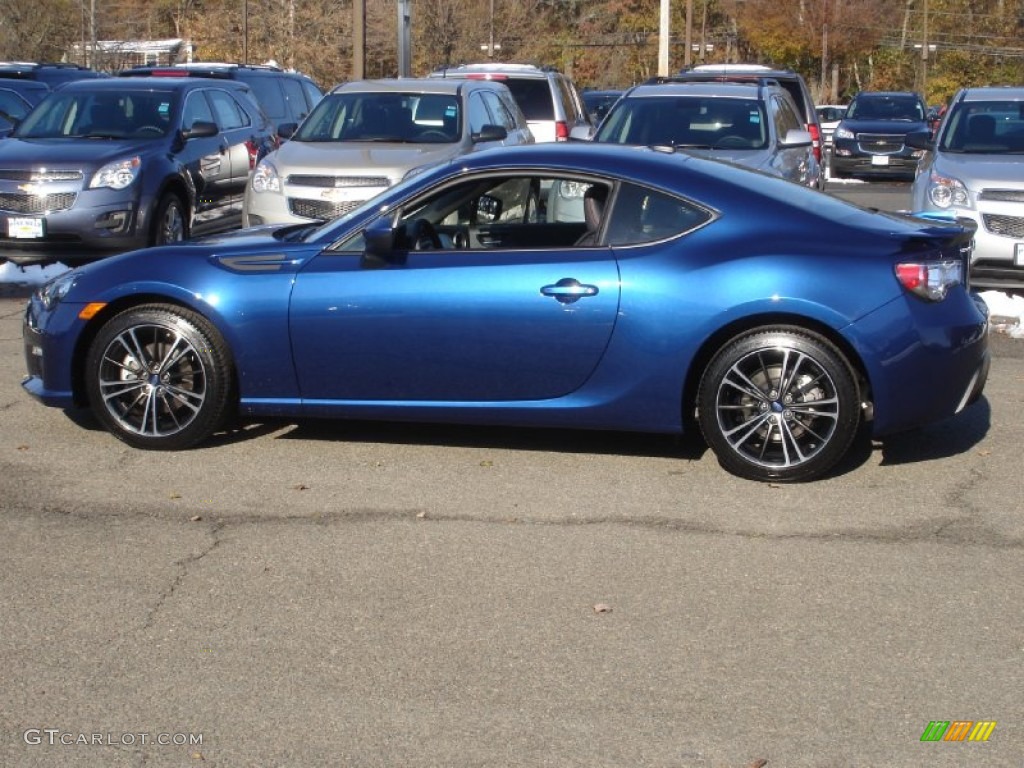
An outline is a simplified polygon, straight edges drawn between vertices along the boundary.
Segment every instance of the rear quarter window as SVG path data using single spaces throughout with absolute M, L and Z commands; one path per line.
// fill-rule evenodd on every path
M 278 83 L 274 78 L 262 77 L 253 77 L 246 80 L 266 114 L 277 123 L 288 118 L 288 113 L 284 95 Z

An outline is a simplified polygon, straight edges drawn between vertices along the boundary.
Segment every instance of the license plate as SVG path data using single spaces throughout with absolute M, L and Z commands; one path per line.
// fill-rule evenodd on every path
M 883 166 L 889 165 L 889 157 L 886 155 L 874 155 L 871 159 L 872 165 Z
M 44 237 L 44 220 L 40 218 L 17 217 L 8 219 L 8 236 L 12 238 L 23 239 L 36 239 Z
M 1024 243 L 1017 243 L 1014 247 L 1014 266 L 1024 266 Z

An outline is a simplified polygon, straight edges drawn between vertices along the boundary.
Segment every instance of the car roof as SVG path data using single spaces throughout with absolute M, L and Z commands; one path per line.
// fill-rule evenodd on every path
M 545 78 L 551 75 L 558 75 L 562 74 L 553 68 L 541 67 L 533 64 L 498 62 L 481 62 L 440 68 L 431 73 L 432 77 L 456 76 L 462 73 L 487 74 L 500 74 L 515 77 L 538 78 Z
M 986 101 L 990 100 L 1013 101 L 1024 101 L 1024 87 L 1020 86 L 981 86 L 975 87 L 965 88 L 959 100 L 966 101 Z
M 685 97 L 694 96 L 758 99 L 762 85 L 766 87 L 778 87 L 771 83 L 757 84 L 742 82 L 716 82 L 712 83 L 700 82 L 678 82 L 666 81 L 657 83 L 647 83 L 636 86 L 626 94 L 627 98 L 635 96 L 642 97 L 662 96 Z
M 181 90 L 198 88 L 212 85 L 212 81 L 182 77 L 134 77 L 127 81 L 116 78 L 90 79 L 71 81 L 61 86 L 61 91 L 113 91 L 118 92 L 148 90 Z M 249 87 L 240 81 L 226 80 L 217 83 L 218 87 L 226 87 L 249 91 Z
M 465 89 L 506 87 L 498 81 L 482 81 L 455 79 L 448 81 L 442 78 L 384 78 L 384 79 L 348 81 L 335 87 L 330 93 L 348 93 L 352 92 L 369 93 L 380 93 L 384 92 L 403 93 L 455 94 Z

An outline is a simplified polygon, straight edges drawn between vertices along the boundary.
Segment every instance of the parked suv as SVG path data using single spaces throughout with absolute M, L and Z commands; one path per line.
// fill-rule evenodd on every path
M 0 249 L 59 251 L 65 249 L 123 250 L 180 240 L 190 235 L 224 231 L 240 225 L 242 197 L 251 170 L 262 156 L 276 147 L 273 128 L 244 83 L 193 78 L 139 78 L 132 82 L 110 78 L 70 82 L 48 95 L 0 146 Z
M 596 142 L 670 146 L 714 159 L 726 160 L 814 188 L 819 186 L 821 168 L 814 155 L 811 136 L 787 91 L 770 78 L 762 78 L 756 82 L 679 82 L 671 78 L 654 80 L 626 91 L 606 115 L 594 137 Z
M 489 80 L 500 82 L 507 86 L 527 119 L 530 130 L 537 142 L 565 141 L 571 138 L 588 138 L 593 130 L 593 125 L 580 93 L 571 79 L 557 70 L 527 64 L 505 63 L 478 63 L 445 68 L 433 72 L 429 77 Z
M 926 105 L 919 94 L 911 92 L 865 92 L 857 94 L 851 101 L 845 115 L 834 130 L 830 172 L 832 178 L 855 176 L 897 176 L 913 179 L 922 150 L 907 146 L 906 139 L 909 134 L 929 131 Z
M 534 143 L 526 120 L 505 85 L 497 81 L 451 80 L 403 78 L 386 80 L 353 81 L 338 86 L 325 96 L 289 141 L 258 164 L 245 194 L 245 226 L 267 223 L 296 223 L 330 219 L 344 214 L 390 186 L 421 169 L 479 149 L 503 145 Z
M 972 287 L 1024 290 L 1024 87 L 1009 87 L 982 87 L 963 89 L 954 97 L 935 141 L 925 131 L 907 137 L 911 146 L 930 150 L 920 159 L 911 192 L 912 210 L 916 212 L 943 212 L 952 217 L 973 219 L 977 225 L 971 258 L 970 277 Z
M 123 71 L 118 74 L 126 77 L 149 76 L 187 76 L 239 80 L 249 86 L 259 103 L 271 120 L 282 138 L 289 137 L 322 97 L 323 93 L 319 86 L 308 76 L 269 65 L 246 65 L 223 63 L 195 63 L 160 67 L 138 67 Z
M 754 64 L 715 64 L 711 65 L 699 65 L 683 71 L 673 79 L 683 81 L 724 82 L 755 82 L 760 78 L 771 78 L 789 93 L 802 119 L 805 129 L 811 134 L 813 150 L 817 163 L 824 165 L 824 156 L 822 142 L 822 132 L 814 101 L 804 78 L 793 70 L 768 67 Z M 824 172 L 821 176 L 820 188 L 824 187 Z

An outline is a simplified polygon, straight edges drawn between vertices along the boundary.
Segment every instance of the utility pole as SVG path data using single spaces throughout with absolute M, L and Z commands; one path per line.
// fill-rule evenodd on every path
M 923 11 L 923 30 L 922 53 L 921 80 L 921 93 L 927 104 L 928 59 L 929 53 L 928 31 L 929 17 L 929 4 L 928 0 L 924 0 Z
M 694 5 L 694 0 L 687 0 L 686 14 L 685 35 L 684 66 L 688 68 L 692 61 L 693 29 L 693 22 L 692 24 Z
M 660 25 L 658 69 L 659 76 L 666 77 L 669 73 L 670 12 L 670 4 L 669 0 L 660 0 Z
M 365 23 L 366 13 L 366 0 L 354 0 L 353 5 L 353 64 L 352 79 L 357 80 L 365 79 L 365 59 L 366 27 Z
M 398 0 L 398 77 L 411 77 L 410 37 L 410 0 Z

